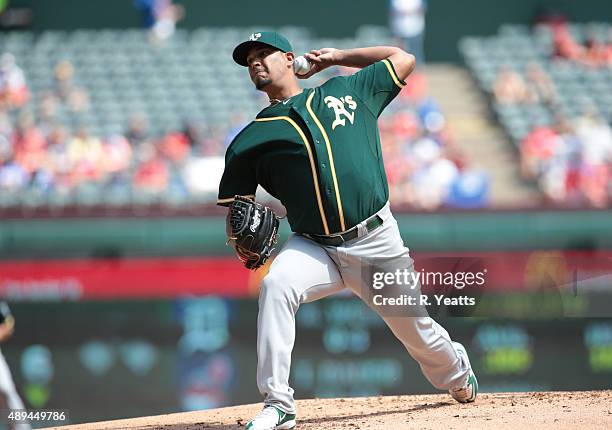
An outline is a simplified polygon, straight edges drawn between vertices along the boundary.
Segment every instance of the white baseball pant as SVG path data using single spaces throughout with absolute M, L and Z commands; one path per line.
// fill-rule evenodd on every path
M 295 339 L 295 315 L 301 303 L 311 302 L 348 288 L 362 299 L 361 263 L 369 257 L 394 259 L 409 256 L 409 251 L 404 245 L 396 222 L 387 203 L 378 213 L 384 224 L 368 235 L 363 223 L 358 227 L 362 236 L 337 247 L 323 246 L 300 235 L 291 236 L 272 264 L 268 273 L 263 280 L 259 297 L 257 353 L 258 357 L 257 384 L 266 405 L 273 405 L 290 414 L 295 414 L 294 391 L 289 385 L 291 355 Z M 379 313 L 385 322 L 411 355 L 419 364 L 424 375 L 434 387 L 445 390 L 464 386 L 470 373 L 469 364 L 460 358 L 446 330 L 430 317 L 392 317 Z

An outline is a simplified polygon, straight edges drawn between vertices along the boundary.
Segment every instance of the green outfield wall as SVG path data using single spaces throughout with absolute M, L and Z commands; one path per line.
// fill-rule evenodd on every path
M 189 29 L 204 26 L 229 26 L 233 27 L 298 25 L 312 28 L 317 35 L 327 37 L 350 37 L 360 25 L 386 25 L 388 21 L 388 0 L 312 0 L 306 3 L 272 0 L 262 3 L 243 0 L 229 3 L 221 0 L 183 0 L 175 2 L 184 4 L 187 14 L 180 27 Z M 612 7 L 607 0 L 523 0 L 516 2 L 506 2 L 486 0 L 429 0 L 427 13 L 426 52 L 429 61 L 458 61 L 457 40 L 464 35 L 486 35 L 495 33 L 502 23 L 530 23 L 542 9 L 551 8 L 562 12 L 573 21 L 580 22 L 596 21 L 609 23 L 612 19 Z M 33 29 L 38 31 L 50 29 L 61 30 L 80 28 L 118 28 L 137 27 L 140 22 L 140 17 L 131 0 L 55 0 L 51 1 L 33 0 L 14 0 L 10 3 L 12 7 L 27 6 L 33 10 Z
M 145 218 L 7 219 L 0 221 L 0 255 L 1 259 L 113 257 L 200 255 L 230 255 L 230 249 L 225 246 L 225 222 L 223 217 Z M 404 242 L 413 250 L 422 252 L 519 250 L 534 249 L 612 249 L 612 211 L 549 211 L 545 212 L 500 212 L 413 214 L 401 214 L 397 216 Z M 283 221 L 281 233 L 284 239 L 289 233 L 288 224 Z

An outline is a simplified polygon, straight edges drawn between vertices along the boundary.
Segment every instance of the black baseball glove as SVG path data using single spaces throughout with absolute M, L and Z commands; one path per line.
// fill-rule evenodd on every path
M 270 256 L 277 239 L 280 218 L 271 209 L 243 196 L 235 196 L 234 201 L 229 205 L 228 232 L 229 238 L 228 243 L 232 242 L 238 257 L 248 269 L 255 270 L 264 264 Z

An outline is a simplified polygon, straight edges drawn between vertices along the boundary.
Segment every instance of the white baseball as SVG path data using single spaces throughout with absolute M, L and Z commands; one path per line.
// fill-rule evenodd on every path
M 297 75 L 303 75 L 307 74 L 310 70 L 311 69 L 311 65 L 309 61 L 303 56 L 299 56 L 294 59 L 293 67 L 294 69 L 294 73 Z

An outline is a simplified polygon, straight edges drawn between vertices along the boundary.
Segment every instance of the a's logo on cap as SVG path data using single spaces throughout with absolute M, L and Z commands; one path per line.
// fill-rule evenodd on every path
M 249 40 L 251 41 L 255 41 L 262 37 L 261 33 L 254 33 L 250 35 Z

